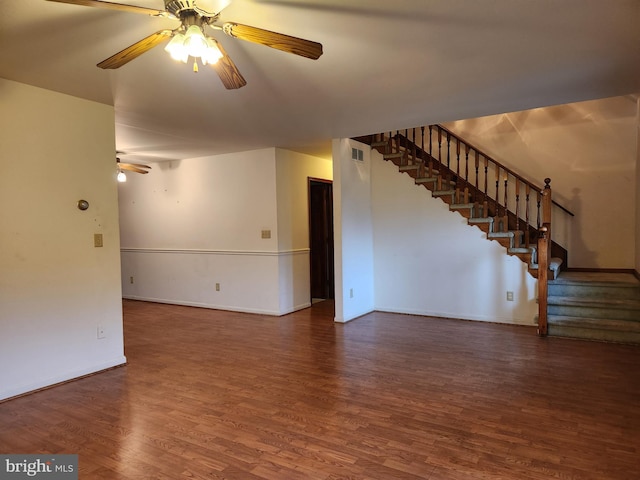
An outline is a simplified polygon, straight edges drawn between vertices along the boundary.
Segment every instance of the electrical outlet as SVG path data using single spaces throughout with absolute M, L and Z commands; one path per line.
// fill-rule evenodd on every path
M 354 296 L 353 288 L 351 288 L 349 293 L 350 297 L 351 298 L 355 297 Z
M 509 301 L 514 301 L 514 292 L 512 291 L 507 291 L 506 294 L 506 300 Z
M 130 276 L 130 284 L 134 284 L 134 277 L 132 276 Z
M 105 330 L 103 326 L 99 324 L 97 327 L 97 338 L 99 339 L 103 339 L 106 337 Z
M 220 283 L 216 283 L 215 285 L 215 289 L 216 291 L 220 291 Z

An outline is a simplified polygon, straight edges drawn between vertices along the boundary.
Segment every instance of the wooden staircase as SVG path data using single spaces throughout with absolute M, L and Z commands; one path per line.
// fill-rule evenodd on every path
M 537 236 L 540 225 L 531 225 L 533 218 L 530 214 L 532 192 L 535 199 L 536 221 L 540 222 L 543 190 L 528 182 L 494 161 L 460 139 L 442 126 L 421 127 L 420 132 L 422 147 L 416 144 L 416 129 L 412 129 L 413 140 L 409 139 L 409 131 L 358 137 L 354 139 L 369 145 L 383 155 L 384 160 L 394 163 L 400 171 L 411 176 L 415 183 L 430 190 L 432 195 L 447 203 L 450 210 L 458 213 L 467 219 L 468 224 L 484 231 L 488 239 L 496 241 L 506 249 L 506 253 L 518 258 L 527 265 L 528 271 L 533 277 L 538 278 Z M 549 266 L 549 279 L 556 278 L 566 255 L 561 251 L 559 257 L 552 257 Z M 516 212 L 509 210 L 509 180 L 516 190 L 512 193 Z M 492 174 L 496 179 L 496 192 L 492 197 L 488 192 L 489 178 Z M 470 179 L 469 156 L 471 151 L 476 153 L 471 165 L 475 172 L 475 183 Z M 525 212 L 520 212 L 521 188 L 525 196 Z M 429 148 L 424 148 L 424 138 L 427 127 L 429 132 Z M 550 180 L 546 179 L 545 189 L 549 189 Z M 437 143 L 438 154 L 434 154 L 434 147 Z M 445 143 L 446 152 L 443 157 L 443 143 Z M 461 151 L 465 153 L 461 164 Z M 452 151 L 455 166 L 452 165 Z M 438 138 L 434 143 L 434 136 Z
M 538 187 L 493 159 L 440 125 L 433 125 L 416 129 L 358 137 L 354 139 L 369 145 L 383 155 L 384 160 L 393 162 L 400 171 L 411 176 L 416 184 L 430 190 L 431 194 L 448 204 L 449 210 L 461 214 L 470 225 L 482 229 L 487 239 L 499 242 L 509 255 L 515 256 L 527 265 L 528 272 L 538 280 L 538 333 L 542 336 L 550 335 L 604 341 L 640 344 L 640 281 L 631 274 L 616 274 L 561 272 L 561 266 L 566 263 L 567 251 L 551 241 L 551 209 L 553 204 L 568 215 L 574 215 L 551 199 L 550 179 L 546 178 L 544 188 Z
M 394 163 L 400 171 L 411 176 L 415 183 L 429 189 L 432 195 L 447 203 L 450 209 L 465 217 L 469 225 L 475 226 L 485 232 L 487 239 L 499 242 L 506 250 L 507 254 L 517 257 L 526 264 L 529 273 L 537 279 L 538 301 L 538 334 L 545 337 L 548 332 L 548 282 L 558 277 L 562 265 L 567 263 L 567 251 L 551 239 L 551 218 L 552 208 L 556 207 L 568 215 L 573 216 L 571 212 L 553 200 L 549 178 L 545 179 L 545 186 L 540 188 L 439 124 L 357 137 L 353 140 L 367 144 L 382 154 L 384 159 Z

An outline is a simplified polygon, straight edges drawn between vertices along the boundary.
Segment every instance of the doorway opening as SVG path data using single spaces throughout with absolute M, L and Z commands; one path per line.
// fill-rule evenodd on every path
M 334 273 L 333 210 L 332 181 L 313 178 L 308 178 L 309 202 L 309 233 L 310 255 L 310 286 L 312 303 L 326 299 L 334 299 L 335 295 L 334 291 L 335 287 Z

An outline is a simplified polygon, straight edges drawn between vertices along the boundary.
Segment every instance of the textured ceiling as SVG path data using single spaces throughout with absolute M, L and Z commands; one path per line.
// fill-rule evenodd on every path
M 36 0 L 0 0 L 0 77 L 115 106 L 117 149 L 141 158 L 178 159 L 275 146 L 316 154 L 326 154 L 330 139 L 551 105 L 640 92 L 640 3 L 636 0 L 373 0 L 233 0 L 222 12 L 221 21 L 234 21 L 320 42 L 325 53 L 317 62 L 214 32 L 249 84 L 238 90 L 226 90 L 210 67 L 193 74 L 191 66 L 173 62 L 161 45 L 115 71 L 99 70 L 95 64 L 157 30 L 176 27 L 176 21 L 136 14 Z M 162 0 L 130 0 L 130 4 L 162 9 Z M 222 0 L 201 0 L 207 7 Z

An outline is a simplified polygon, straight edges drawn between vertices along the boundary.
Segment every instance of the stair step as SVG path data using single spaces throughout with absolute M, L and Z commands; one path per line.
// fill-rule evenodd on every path
M 532 264 L 536 261 L 535 255 L 536 251 L 534 247 L 525 248 L 521 247 L 519 248 L 508 248 L 507 253 L 510 255 L 518 256 L 523 262 L 530 266 Z
M 416 178 L 415 181 L 416 184 L 420 184 L 435 183 L 437 182 L 437 177 L 433 176 L 434 177 L 424 177 Z
M 375 148 L 378 147 L 386 146 L 388 145 L 388 141 L 377 141 L 371 143 L 371 147 Z
M 493 217 L 487 217 L 485 218 L 481 217 L 477 217 L 479 218 L 475 218 L 469 219 L 469 223 L 472 224 L 485 224 L 483 223 L 489 224 L 493 224 L 494 220 Z
M 434 190 L 436 191 L 432 191 L 432 196 L 435 197 L 442 199 L 445 203 L 450 204 L 454 203 L 455 192 L 456 194 L 455 190 Z
M 397 152 L 399 153 L 394 153 L 384 154 L 383 156 L 384 160 L 390 160 L 400 158 L 405 154 L 402 152 Z
M 414 164 L 412 165 L 404 165 L 399 167 L 399 171 L 402 172 L 410 171 L 419 169 L 420 165 L 418 164 Z
M 623 320 L 640 321 L 640 300 L 615 299 L 609 298 L 573 297 L 553 296 L 548 297 L 548 315 L 567 316 L 585 318 L 608 318 L 618 320 Z
M 524 233 L 521 231 L 508 231 L 506 232 L 493 232 L 488 236 L 491 238 L 515 238 L 516 236 L 520 236 Z
M 559 315 L 548 315 L 548 323 L 559 326 L 570 326 L 584 328 L 609 330 L 624 331 L 631 331 L 640 333 L 640 321 L 634 320 L 615 319 L 607 318 L 587 318 Z
M 549 273 L 548 280 L 553 280 L 557 278 L 560 272 L 560 267 L 564 261 L 560 258 L 552 257 L 549 262 Z M 537 258 L 535 263 L 530 266 L 530 270 L 538 270 Z M 536 276 L 537 279 L 537 273 Z M 536 247 L 531 247 L 534 248 Z
M 450 204 L 448 208 L 452 211 L 456 211 L 466 218 L 469 219 L 473 218 L 475 203 L 469 203 L 467 204 Z
M 607 318 L 584 318 L 562 315 L 548 315 L 548 331 L 549 335 L 583 339 L 637 344 L 640 343 L 640 322 L 632 320 L 626 320 Z
M 549 295 L 571 297 L 583 296 L 593 298 L 602 298 L 640 300 L 640 282 L 632 275 L 614 274 L 612 275 L 592 274 L 596 280 L 578 280 L 585 275 L 572 276 L 570 272 L 563 272 L 557 279 L 549 283 Z M 625 280 L 602 280 L 601 277 L 614 279 L 620 278 Z
M 529 247 L 517 247 L 511 248 L 509 249 L 509 253 L 515 253 L 513 254 L 522 253 L 533 253 L 537 250 L 535 246 L 531 246 Z
M 443 190 L 439 191 L 433 191 L 432 194 L 434 196 L 438 196 L 455 195 L 456 191 L 454 190 Z
M 479 228 L 484 232 L 488 234 L 492 231 L 493 227 L 493 222 L 494 220 L 491 216 L 486 218 L 472 218 L 468 219 L 468 224 L 473 226 L 477 226 Z
M 491 240 L 496 240 L 503 246 L 508 249 L 516 247 L 516 243 L 520 244 L 523 233 L 522 231 L 509 231 L 505 232 L 491 232 L 487 234 L 487 238 Z

